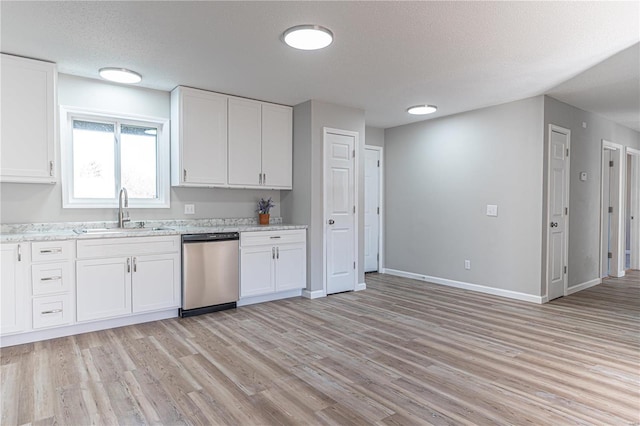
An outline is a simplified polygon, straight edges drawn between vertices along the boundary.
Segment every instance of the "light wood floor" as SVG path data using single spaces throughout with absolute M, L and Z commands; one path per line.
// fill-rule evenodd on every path
M 311 301 L 297 298 L 186 319 L 174 319 L 1 349 L 1 425 L 26 423 L 76 425 L 101 424 L 222 424 L 245 425 L 272 424 L 515 424 L 554 425 L 577 424 L 622 425 L 640 423 L 640 273 L 634 272 L 623 279 L 609 281 L 604 284 L 541 306 L 384 275 L 367 275 L 367 291 L 341 294 Z

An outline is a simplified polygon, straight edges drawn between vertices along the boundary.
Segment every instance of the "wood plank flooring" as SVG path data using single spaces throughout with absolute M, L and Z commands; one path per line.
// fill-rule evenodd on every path
M 185 319 L 173 319 L 1 349 L 1 425 L 31 424 L 75 425 L 102 424 L 160 424 L 303 425 L 326 424 L 348 425 L 473 424 L 561 425 L 570 424 L 626 425 L 640 423 L 640 273 L 636 271 L 621 279 L 612 279 L 603 284 L 542 306 L 385 275 L 367 275 L 367 290 L 312 300 L 297 298 Z

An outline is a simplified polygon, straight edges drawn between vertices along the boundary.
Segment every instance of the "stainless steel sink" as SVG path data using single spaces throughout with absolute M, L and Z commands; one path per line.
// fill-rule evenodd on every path
M 173 228 L 165 227 L 155 227 L 153 228 L 84 228 L 74 229 L 74 232 L 77 234 L 96 235 L 105 234 L 120 234 L 141 232 L 158 231 L 173 231 Z

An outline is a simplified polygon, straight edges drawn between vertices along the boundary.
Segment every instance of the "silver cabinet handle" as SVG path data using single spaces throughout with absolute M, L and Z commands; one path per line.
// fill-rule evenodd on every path
M 127 259 L 127 272 L 130 273 L 131 271 L 130 259 L 128 257 Z
M 133 257 L 133 271 L 136 272 L 137 272 L 137 261 L 136 257 Z
M 64 312 L 63 311 L 62 309 L 53 309 L 55 310 L 43 311 L 42 310 L 41 314 L 52 314 Z
M 263 184 L 267 185 L 266 184 L 267 182 L 266 179 L 266 173 L 263 173 Z
M 272 247 L 272 259 L 275 259 L 275 247 Z
M 17 249 L 17 259 L 19 263 L 22 259 L 21 252 L 21 246 L 22 245 L 18 244 Z
M 276 258 L 279 259 L 279 247 L 276 247 Z
M 49 166 L 50 177 L 51 176 L 55 175 L 53 174 L 54 166 L 54 162 L 52 161 L 50 161 L 49 164 L 50 168 Z
M 44 249 L 40 250 L 40 254 L 51 254 L 60 253 L 62 252 L 62 248 L 54 248 L 50 249 Z
M 53 276 L 51 277 L 44 277 L 39 280 L 43 281 L 57 281 L 62 279 L 62 276 Z
M 183 181 L 186 182 L 187 180 L 187 170 L 185 169 L 183 169 Z
M 262 173 L 259 173 L 259 184 L 262 185 Z
M 270 239 L 279 239 L 282 237 L 280 236 L 271 236 Z

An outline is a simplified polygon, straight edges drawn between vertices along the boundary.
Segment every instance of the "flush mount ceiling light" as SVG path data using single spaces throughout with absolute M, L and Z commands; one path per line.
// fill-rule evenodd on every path
M 140 82 L 142 79 L 141 75 L 133 71 L 123 68 L 109 67 L 99 69 L 99 75 L 104 79 L 110 81 L 119 83 L 132 84 Z
M 417 105 L 409 108 L 407 110 L 408 113 L 414 115 L 424 115 L 433 113 L 437 111 L 437 106 L 431 105 Z
M 283 39 L 285 43 L 291 47 L 302 50 L 315 50 L 324 48 L 331 44 L 333 40 L 333 33 L 327 28 L 317 25 L 312 25 L 301 25 L 292 27 L 286 30 L 283 34 Z

